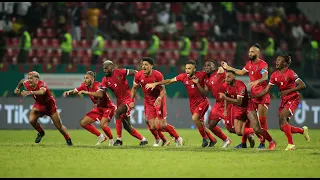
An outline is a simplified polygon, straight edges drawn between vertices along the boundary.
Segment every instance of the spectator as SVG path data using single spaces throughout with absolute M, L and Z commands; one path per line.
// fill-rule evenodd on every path
M 126 22 L 123 27 L 124 30 L 126 35 L 127 35 L 128 39 L 133 40 L 133 39 L 137 39 L 137 38 L 139 35 L 139 29 L 137 21 L 136 22 L 135 18 L 130 19 L 132 20 Z
M 91 35 L 92 34 L 96 34 L 97 30 L 98 32 L 99 20 L 99 16 L 100 10 L 97 8 L 88 8 L 86 12 L 88 24 L 90 26 L 87 26 L 87 38 L 91 37 Z M 91 34 L 89 32 L 90 29 L 92 33 Z
M 320 28 L 319 21 L 315 21 L 317 22 L 315 23 L 313 28 L 312 35 L 314 38 L 314 40 L 318 41 L 320 44 Z
M 78 41 L 81 40 L 81 23 L 82 19 L 81 12 L 81 7 L 78 5 L 76 3 L 73 7 L 72 14 L 72 35 L 73 39 Z
M 22 17 L 26 15 L 28 11 L 32 4 L 30 3 L 32 2 L 18 2 L 17 16 L 18 15 Z
M 93 64 L 97 64 L 97 63 L 103 52 L 104 46 L 104 39 L 101 33 L 99 32 L 97 33 L 96 33 L 94 41 L 93 41 L 91 49 L 92 49 L 92 54 L 93 54 L 91 63 Z
M 292 29 L 292 33 L 291 31 L 293 37 L 294 37 L 296 43 L 296 47 L 299 48 L 301 46 L 303 39 L 303 37 L 304 39 L 306 35 L 300 24 L 299 25 L 296 21 L 293 25 Z
M 70 54 L 72 51 L 72 37 L 70 33 L 69 33 L 65 28 L 61 34 L 60 41 L 62 54 L 61 58 L 61 62 L 62 64 L 66 64 L 70 62 Z
M 21 27 L 23 28 L 20 28 L 19 35 L 21 36 L 20 41 L 20 52 L 18 56 L 18 63 L 26 63 L 28 59 L 30 48 L 31 50 L 31 37 L 29 33 L 25 27 Z

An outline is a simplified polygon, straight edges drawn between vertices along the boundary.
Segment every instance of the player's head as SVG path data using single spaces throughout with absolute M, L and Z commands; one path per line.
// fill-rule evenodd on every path
M 253 61 L 257 59 L 258 57 L 259 59 L 260 51 L 260 46 L 257 42 L 256 44 L 252 45 L 249 50 L 249 55 L 248 53 L 249 57 L 249 60 Z
M 32 86 L 36 85 L 40 77 L 39 73 L 35 71 L 32 71 L 28 73 L 28 81 L 31 86 Z
M 281 55 L 277 56 L 276 63 L 276 68 L 277 70 L 281 70 L 282 69 L 290 66 L 291 62 L 291 56 L 286 54 Z
M 234 82 L 236 77 L 236 73 L 234 71 L 230 70 L 226 70 L 226 79 L 225 79 L 227 84 L 231 85 L 232 83 L 233 85 L 233 81 Z
M 212 59 L 208 59 L 205 63 L 205 64 L 204 68 L 206 73 L 208 74 L 212 74 L 213 72 L 217 71 L 217 70 L 219 66 L 218 62 L 217 61 Z
M 148 57 L 144 57 L 141 59 L 142 63 L 141 69 L 142 69 L 145 75 L 149 75 L 150 74 L 154 64 L 154 60 L 152 58 Z
M 103 66 L 103 70 L 106 77 L 110 77 L 111 76 L 114 69 L 114 65 L 112 61 L 110 60 L 106 60 L 105 62 L 104 60 Z
M 196 72 L 196 62 L 191 60 L 187 62 L 186 61 L 185 67 L 185 71 L 188 77 L 192 77 Z
M 95 76 L 96 78 L 96 73 L 92 71 L 87 71 L 85 75 L 84 76 L 84 82 L 87 87 L 91 86 L 94 81 Z

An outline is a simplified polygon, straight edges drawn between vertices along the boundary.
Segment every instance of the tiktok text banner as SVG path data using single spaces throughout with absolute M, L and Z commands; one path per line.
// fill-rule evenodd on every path
M 0 98 L 0 129 L 32 129 L 32 127 L 29 123 L 28 117 L 34 103 L 33 97 L 19 98 Z M 85 115 L 88 112 L 92 109 L 92 103 L 90 99 L 86 98 L 73 98 L 56 98 L 58 108 L 63 124 L 69 129 L 81 129 L 80 121 Z M 298 108 L 290 119 L 290 123 L 295 126 L 301 127 L 305 125 L 312 129 L 320 129 L 319 119 L 320 111 L 320 100 L 302 100 Z M 189 99 L 167 99 L 167 122 L 178 128 L 194 128 L 194 125 L 191 119 L 191 114 L 189 108 Z M 147 128 L 144 117 L 144 109 L 143 100 L 137 100 L 135 107 L 131 112 L 131 124 L 137 128 Z M 278 108 L 280 104 L 280 100 L 272 100 L 270 105 L 267 120 L 269 129 L 279 129 Z M 45 129 L 56 129 L 49 117 L 46 116 L 39 119 L 39 121 Z M 209 114 L 211 110 L 212 105 L 215 101 L 214 99 L 210 99 L 210 105 L 209 109 L 205 115 L 205 122 L 207 123 Z M 115 127 L 115 120 L 114 117 L 110 123 L 110 127 Z M 219 121 L 219 126 L 224 128 L 223 121 Z M 97 127 L 99 127 L 99 120 L 93 124 Z M 111 99 L 115 102 L 115 99 Z

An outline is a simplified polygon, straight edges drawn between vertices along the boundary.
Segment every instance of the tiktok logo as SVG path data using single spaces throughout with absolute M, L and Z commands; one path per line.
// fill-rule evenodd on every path
M 311 106 L 311 107 L 304 101 L 303 101 L 299 104 L 299 108 L 296 111 L 294 115 L 294 118 L 297 124 L 303 124 L 306 120 L 307 119 L 311 120 L 312 118 L 308 117 L 307 116 L 307 112 L 311 111 L 309 110 L 313 111 L 313 121 L 314 124 L 318 124 L 318 113 L 320 110 L 320 106 Z

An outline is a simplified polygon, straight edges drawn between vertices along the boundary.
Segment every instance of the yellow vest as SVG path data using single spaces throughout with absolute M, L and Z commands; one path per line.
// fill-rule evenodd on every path
M 188 37 L 184 37 L 185 48 L 181 51 L 180 50 L 180 55 L 185 56 L 189 56 L 190 55 L 191 47 L 191 42 L 189 38 Z
M 30 34 L 26 31 L 25 30 L 23 34 L 25 37 L 25 42 L 23 46 L 23 50 L 28 51 L 31 49 L 31 38 Z M 21 45 L 20 46 L 21 48 Z
M 203 40 L 204 45 L 203 49 L 200 50 L 200 55 L 206 56 L 208 53 L 208 40 L 207 39 L 203 37 L 201 40 L 202 42 Z
M 160 40 L 158 36 L 154 35 L 152 37 L 154 40 L 154 42 L 151 46 L 147 51 L 148 56 L 149 55 L 152 55 L 156 53 L 158 49 L 160 44 Z
M 65 33 L 64 37 L 66 38 L 66 41 L 62 42 L 61 46 L 61 50 L 64 52 L 69 53 L 72 51 L 72 37 L 70 33 Z
M 96 37 L 99 42 L 98 47 L 97 45 L 93 51 L 93 54 L 96 55 L 101 56 L 103 52 L 104 42 L 104 40 L 102 36 L 99 35 Z

